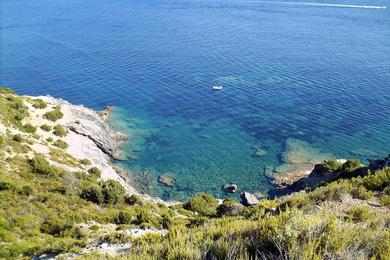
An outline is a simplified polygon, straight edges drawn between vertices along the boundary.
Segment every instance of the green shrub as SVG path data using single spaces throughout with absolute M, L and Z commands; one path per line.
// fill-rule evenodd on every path
M 13 140 L 19 143 L 20 143 L 24 141 L 24 137 L 23 139 L 22 135 L 18 134 L 16 134 L 13 136 Z
M 118 181 L 112 180 L 106 180 L 108 181 L 103 181 L 99 183 L 101 188 L 104 199 L 105 204 L 116 204 L 122 202 L 124 198 L 125 192 L 124 188 L 121 185 Z
M 10 94 L 14 94 L 14 91 L 10 88 L 8 88 L 0 87 L 0 94 L 6 94 L 4 95 Z
M 94 179 L 96 180 L 101 178 L 101 172 L 97 167 L 93 167 L 89 169 L 88 172 L 90 176 L 90 178 Z
M 35 127 L 32 125 L 28 123 L 26 124 L 25 124 L 20 128 L 23 132 L 30 133 L 35 133 L 36 131 L 36 127 Z
M 42 116 L 45 118 L 49 120 L 54 122 L 63 117 L 63 113 L 61 112 L 61 108 L 58 106 L 56 106 L 52 111 L 48 112 L 47 112 Z
M 33 188 L 29 186 L 23 186 L 19 193 L 19 194 L 23 195 L 28 196 L 32 195 L 34 192 Z
M 161 224 L 162 228 L 167 229 L 168 229 L 172 226 L 174 222 L 171 216 L 167 214 L 162 214 L 161 217 Z
M 350 178 L 355 177 L 360 175 L 360 170 L 362 167 L 361 163 L 357 160 L 347 160 L 346 162 L 342 164 L 340 171 L 340 177 L 345 178 Z
M 147 209 L 143 208 L 140 208 L 137 213 L 136 218 L 133 222 L 134 224 L 139 225 L 146 223 L 156 226 L 160 223 L 158 221 Z
M 386 194 L 382 194 L 380 197 L 380 200 L 382 204 L 388 207 L 390 207 L 390 195 Z
M 62 217 L 54 216 L 48 216 L 50 217 L 45 217 L 45 221 L 42 224 L 40 230 L 43 233 L 49 234 L 55 236 L 60 236 L 67 230 L 71 229 L 72 225 L 66 222 Z
M 92 164 L 90 160 L 88 159 L 84 159 L 80 160 L 80 163 L 84 165 L 91 165 Z
M 127 204 L 132 206 L 136 204 L 141 205 L 143 205 L 143 203 L 140 197 L 136 195 L 132 194 L 134 195 L 129 196 L 125 196 L 124 200 Z
M 45 103 L 42 99 L 34 99 L 33 101 L 32 99 L 33 105 L 33 107 L 39 109 L 43 109 L 47 107 L 46 101 Z
M 225 199 L 222 204 L 217 207 L 217 215 L 220 216 L 226 215 L 227 216 L 234 216 L 238 215 L 242 213 L 245 207 L 233 199 Z
M 323 169 L 327 172 L 331 173 L 332 172 L 336 172 L 340 169 L 342 165 L 336 160 L 325 160 L 323 164 L 321 165 L 323 165 Z
M 390 184 L 390 168 L 386 168 L 381 171 L 369 175 L 362 178 L 362 183 L 365 187 L 366 189 L 376 191 L 381 191 L 385 188 Z
M 357 222 L 361 222 L 366 221 L 372 219 L 374 215 L 372 211 L 370 211 L 367 207 L 361 206 L 356 206 L 358 207 L 351 208 L 349 211 L 349 217 L 352 221 Z
M 13 183 L 4 181 L 0 181 L 0 191 L 12 190 L 16 189 L 16 185 Z
M 119 212 L 117 219 L 117 224 L 132 224 L 134 218 L 134 214 L 132 212 L 125 210 L 123 210 Z
M 82 191 L 80 195 L 80 197 L 86 200 L 99 204 L 104 202 L 104 198 L 101 187 L 100 186 L 95 184 L 92 184 L 82 189 Z
M 352 190 L 351 194 L 352 194 L 354 198 L 357 198 L 365 200 L 372 198 L 374 195 L 374 193 L 373 192 L 368 190 L 363 186 L 359 186 Z
M 61 140 L 58 140 L 54 142 L 53 145 L 59 148 L 64 149 L 68 148 L 69 145 L 65 142 Z
M 52 129 L 53 128 L 49 125 L 45 124 L 40 127 L 40 128 L 45 131 L 48 132 L 50 132 Z
M 63 137 L 67 135 L 67 130 L 66 132 L 65 128 L 58 124 L 53 128 L 54 130 L 54 135 L 61 137 Z
M 207 216 L 212 216 L 216 214 L 216 210 L 218 205 L 218 201 L 211 195 L 206 193 L 200 193 L 195 196 L 189 199 L 189 201 L 185 204 L 184 208 L 198 213 Z
M 50 137 L 45 140 L 48 142 L 53 142 L 53 138 Z
M 33 172 L 36 173 L 48 176 L 52 176 L 57 175 L 63 173 L 63 170 L 50 165 L 48 161 L 42 156 L 40 155 L 38 155 L 33 158 L 34 159 L 29 160 L 29 163 L 31 167 Z
M 4 137 L 0 135 L 0 146 L 4 141 Z

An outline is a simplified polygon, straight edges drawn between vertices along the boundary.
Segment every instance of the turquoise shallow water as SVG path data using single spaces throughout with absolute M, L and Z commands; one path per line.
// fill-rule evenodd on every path
M 114 117 L 120 128 L 130 134 L 130 141 L 124 147 L 129 159 L 119 163 L 137 174 L 143 171 L 149 172 L 153 186 L 152 193 L 167 199 L 181 199 L 200 191 L 207 191 L 223 197 L 220 187 L 227 182 L 238 182 L 240 190 L 265 191 L 273 187 L 264 176 L 264 171 L 281 165 L 286 142 L 290 138 L 304 141 L 314 148 L 338 158 L 357 158 L 363 160 L 368 158 L 387 155 L 390 150 L 390 9 L 366 7 L 389 5 L 385 0 L 371 1 L 358 0 L 277 2 L 263 1 L 191 1 L 55 0 L 15 1 L 1 0 L 0 84 L 14 88 L 18 93 L 37 95 L 48 94 L 97 109 L 113 103 L 117 107 Z M 176 176 L 175 187 L 166 187 L 158 184 L 157 177 L 165 172 Z M 210 87 L 216 84 L 224 85 L 224 91 L 213 92 Z M 255 147 L 263 152 L 260 157 L 253 156 Z

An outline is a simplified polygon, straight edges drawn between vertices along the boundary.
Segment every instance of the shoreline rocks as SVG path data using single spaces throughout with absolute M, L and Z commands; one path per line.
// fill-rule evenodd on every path
M 223 188 L 221 189 L 227 193 L 235 193 L 237 191 L 238 185 L 233 183 L 229 183 L 231 184 L 226 184 L 222 187 Z
M 248 206 L 252 206 L 256 205 L 260 202 L 258 198 L 254 195 L 248 192 L 242 192 L 240 195 L 240 197 L 242 201 L 243 205 Z
M 165 186 L 169 187 L 173 187 L 176 180 L 173 176 L 172 174 L 163 174 L 158 177 L 158 182 L 164 185 Z

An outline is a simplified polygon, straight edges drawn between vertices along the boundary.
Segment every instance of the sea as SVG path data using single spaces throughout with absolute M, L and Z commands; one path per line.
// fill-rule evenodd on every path
M 114 127 L 126 133 L 129 138 L 123 146 L 125 159 L 113 162 L 127 169 L 134 185 L 147 185 L 151 195 L 171 200 L 184 200 L 199 192 L 208 192 L 220 198 L 231 196 L 220 189 L 226 183 L 237 183 L 239 192 L 266 193 L 276 188 L 269 177 L 294 163 L 305 163 L 309 157 L 344 158 L 353 158 L 366 162 L 371 158 L 379 158 L 390 154 L 390 2 L 385 0 L 300 0 L 294 1 L 214 0 L 0 0 L 0 86 L 13 88 L 18 94 L 49 95 L 99 110 L 110 104 L 115 107 L 110 121 Z M 169 186 L 158 182 L 161 175 L 172 178 Z M 219 91 L 211 90 L 216 84 L 224 87 Z

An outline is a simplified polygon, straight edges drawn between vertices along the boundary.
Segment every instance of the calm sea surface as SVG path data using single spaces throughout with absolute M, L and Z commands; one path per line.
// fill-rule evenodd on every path
M 167 199 L 181 199 L 200 191 L 207 191 L 222 197 L 220 186 L 227 182 L 237 182 L 240 190 L 265 191 L 273 187 L 264 175 L 264 170 L 281 165 L 286 139 L 304 141 L 313 148 L 338 158 L 353 158 L 364 159 L 387 155 L 390 151 L 390 2 L 382 0 L 279 1 L 210 1 L 78 0 L 1 0 L 0 17 L 0 85 L 14 88 L 20 94 L 43 95 L 47 94 L 98 109 L 111 104 L 118 106 L 114 115 L 118 127 L 130 134 L 129 143 L 124 147 L 130 159 L 120 163 L 138 175 L 144 170 L 150 174 L 153 185 L 152 193 Z M 157 183 L 158 175 L 169 173 L 177 178 L 174 187 L 165 187 Z M 210 89 L 214 85 L 224 85 L 224 91 L 214 92 Z M 256 149 L 261 151 L 260 156 L 252 156 Z

